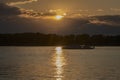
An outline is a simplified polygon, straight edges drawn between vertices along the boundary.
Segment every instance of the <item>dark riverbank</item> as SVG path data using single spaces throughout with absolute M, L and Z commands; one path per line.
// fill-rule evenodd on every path
M 64 35 L 49 34 L 33 33 L 18 33 L 20 34 L 16 33 L 18 34 L 0 34 L 0 46 L 54 46 L 61 45 L 59 46 L 66 45 L 71 45 L 75 44 L 80 45 L 88 45 L 103 46 L 120 46 L 120 35 L 114 35 L 116 36 L 110 35 L 92 35 L 92 36 L 87 34 L 73 35 L 66 35 L 62 36 Z

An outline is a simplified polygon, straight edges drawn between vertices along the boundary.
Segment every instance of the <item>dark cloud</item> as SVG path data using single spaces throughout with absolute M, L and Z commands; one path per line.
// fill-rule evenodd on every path
M 101 24 L 104 25 L 102 24 L 107 25 L 116 26 L 120 26 L 120 15 L 108 15 L 104 16 L 96 16 L 90 17 L 90 22 L 94 24 L 99 24 L 97 25 Z
M 120 17 L 120 15 L 105 15 L 103 16 L 95 16 L 92 18 L 98 18 L 100 20 L 113 21 L 119 21 Z
M 91 23 L 91 20 L 95 20 L 98 19 L 98 20 L 102 17 L 104 16 L 89 17 L 84 19 L 78 18 L 80 19 L 75 19 L 69 20 L 71 22 L 67 22 L 71 24 L 68 26 L 69 31 L 67 32 L 71 34 L 71 33 L 80 34 L 100 34 L 113 35 L 120 34 L 120 25 L 119 20 L 120 22 L 120 16 L 116 15 L 118 16 L 105 16 L 108 18 L 106 19 L 101 20 L 101 23 L 96 22 L 98 23 Z M 105 23 L 105 21 L 108 21 L 111 20 L 111 22 Z M 115 18 L 117 20 L 114 21 Z M 103 20 L 104 23 L 102 23 Z M 67 19 L 66 21 L 68 21 Z M 113 18 L 113 21 L 112 19 Z
M 41 16 L 41 14 L 37 12 L 30 10 L 28 10 L 16 7 L 12 6 L 11 6 L 5 3 L 0 3 L 0 16 L 8 16 L 6 17 L 10 16 L 23 15 L 31 16 L 36 17 Z
M 21 10 L 20 12 L 19 8 L 11 6 L 8 6 L 8 5 L 4 3 L 0 3 L 0 15 L 17 15 L 21 14 Z

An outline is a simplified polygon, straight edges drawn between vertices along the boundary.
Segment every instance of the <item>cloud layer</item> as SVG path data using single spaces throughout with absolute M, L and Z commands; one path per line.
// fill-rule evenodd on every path
M 37 2 L 39 0 L 27 0 L 23 1 L 13 2 L 8 3 L 8 5 L 13 6 L 17 5 L 21 5 L 34 2 Z
M 110 15 L 100 16 L 82 17 L 78 17 L 80 18 L 74 17 L 70 17 L 68 16 L 63 18 L 62 20 L 58 21 L 50 19 L 42 19 L 47 16 L 52 16 L 56 15 L 56 13 L 52 13 L 48 11 L 49 12 L 40 13 L 28 10 L 22 9 L 15 7 L 2 3 L 0 3 L 0 33 L 9 33 L 32 32 L 52 33 L 61 34 L 86 34 L 116 34 L 114 35 L 120 34 L 120 15 Z M 22 15 L 24 16 L 21 16 Z M 29 17 L 26 17 L 27 16 Z
M 3 15 L 7 15 L 5 16 L 10 15 L 17 15 L 21 14 L 21 10 L 20 12 L 19 8 L 11 6 L 9 6 L 3 3 L 0 3 L 0 16 Z

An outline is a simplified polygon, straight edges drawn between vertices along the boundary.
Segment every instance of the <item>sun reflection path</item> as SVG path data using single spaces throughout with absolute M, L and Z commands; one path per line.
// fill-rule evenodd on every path
M 65 60 L 62 49 L 61 47 L 56 47 L 55 50 L 54 63 L 54 64 L 56 67 L 56 76 L 55 74 L 56 80 L 62 80 L 63 76 L 64 78 L 63 74 L 64 70 L 63 66 L 67 63 L 65 63 Z

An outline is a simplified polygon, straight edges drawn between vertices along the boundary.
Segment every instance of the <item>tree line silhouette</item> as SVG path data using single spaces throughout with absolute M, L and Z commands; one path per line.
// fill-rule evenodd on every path
M 62 35 L 50 34 L 34 33 L 18 33 L 14 34 L 0 34 L 0 46 L 55 46 L 70 45 L 88 45 L 103 46 L 120 46 L 120 35 L 114 35 L 116 36 L 110 35 L 112 36 L 108 35 L 93 35 L 83 34 L 73 35 L 75 34 L 67 35 Z

